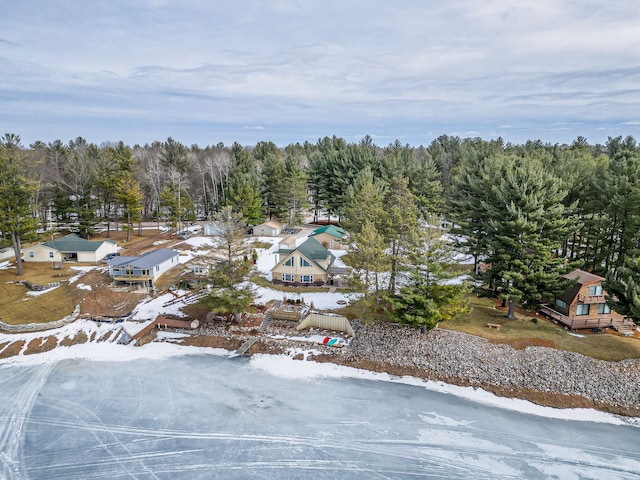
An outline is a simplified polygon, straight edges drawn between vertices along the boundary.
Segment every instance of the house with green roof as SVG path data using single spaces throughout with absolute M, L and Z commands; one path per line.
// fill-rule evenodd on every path
M 84 239 L 73 233 L 60 238 L 56 239 L 23 249 L 23 260 L 26 262 L 53 262 L 57 263 L 65 261 L 88 263 L 97 263 L 109 254 L 117 253 L 118 249 L 117 243 L 111 240 L 97 241 L 91 241 Z
M 272 278 L 272 282 L 276 284 L 303 285 L 325 285 L 329 279 L 329 272 L 336 258 L 332 253 L 314 238 L 310 237 L 303 243 L 292 250 L 286 249 L 280 251 L 279 260 L 277 264 L 271 269 Z
M 345 239 L 347 232 L 343 229 L 334 225 L 330 224 L 314 230 L 315 231 L 309 235 L 316 239 L 320 244 L 329 249 L 346 249 L 347 245 Z

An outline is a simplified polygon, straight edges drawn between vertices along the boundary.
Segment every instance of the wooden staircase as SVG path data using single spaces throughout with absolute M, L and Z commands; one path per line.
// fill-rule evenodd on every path
M 633 321 L 625 319 L 620 322 L 615 322 L 612 324 L 613 328 L 624 336 L 631 336 L 636 332 L 636 327 Z

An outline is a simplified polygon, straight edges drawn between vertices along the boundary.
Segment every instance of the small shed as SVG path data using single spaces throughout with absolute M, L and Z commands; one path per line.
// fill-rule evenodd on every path
M 254 227 L 253 230 L 253 235 L 258 236 L 278 236 L 282 232 L 283 228 L 283 224 L 276 220 L 270 220 Z
M 297 327 L 297 331 L 312 327 L 328 330 L 344 332 L 350 337 L 354 337 L 355 333 L 347 318 L 343 316 L 312 313 L 307 316 Z

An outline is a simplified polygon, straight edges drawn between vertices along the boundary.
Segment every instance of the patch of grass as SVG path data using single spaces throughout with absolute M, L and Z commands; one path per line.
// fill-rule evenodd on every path
M 74 295 L 77 291 L 76 286 L 70 286 L 64 280 L 73 275 L 65 271 L 52 270 L 50 264 L 44 264 L 24 263 L 24 276 L 18 277 L 15 267 L 0 271 L 0 319 L 9 324 L 32 323 L 41 323 L 58 320 L 72 312 L 76 302 Z M 25 286 L 12 283 L 21 280 L 27 280 L 35 284 L 44 285 L 52 282 L 61 281 L 61 286 L 49 292 L 37 296 L 27 295 L 28 290 Z M 64 275 L 59 278 L 55 275 Z
M 640 358 L 640 340 L 606 333 L 594 334 L 590 332 L 579 332 L 583 337 L 572 335 L 559 325 L 555 324 L 543 317 L 516 314 L 516 320 L 507 320 L 505 311 L 494 309 L 495 301 L 489 298 L 481 298 L 474 295 L 469 295 L 469 302 L 473 309 L 471 313 L 445 323 L 440 324 L 440 328 L 461 331 L 485 338 L 495 343 L 505 343 L 517 348 L 522 348 L 530 345 L 553 346 L 559 349 L 578 353 L 595 358 L 611 361 L 617 361 L 628 358 Z M 500 330 L 486 327 L 488 323 L 501 325 Z
M 269 248 L 273 245 L 272 244 L 268 242 L 264 242 L 256 240 L 251 242 L 251 246 L 254 248 L 268 249 Z

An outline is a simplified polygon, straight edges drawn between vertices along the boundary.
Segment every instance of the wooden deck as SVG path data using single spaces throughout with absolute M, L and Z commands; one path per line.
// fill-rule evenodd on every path
M 591 329 L 595 328 L 602 329 L 614 326 L 614 322 L 612 316 L 604 317 L 583 316 L 576 318 L 571 318 L 561 313 L 546 305 L 544 305 L 539 308 L 539 312 L 551 318 L 568 327 L 572 330 L 585 329 Z

